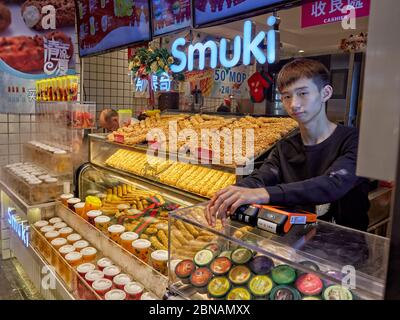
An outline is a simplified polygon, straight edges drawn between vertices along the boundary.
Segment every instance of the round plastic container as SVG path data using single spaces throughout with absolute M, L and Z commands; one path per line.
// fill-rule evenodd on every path
M 72 211 L 74 211 L 74 205 L 81 202 L 81 199 L 77 198 L 71 198 L 67 200 L 68 208 Z
M 95 221 L 94 221 L 96 217 L 98 217 L 102 215 L 102 212 L 99 210 L 91 210 L 86 213 L 86 214 L 88 218 L 88 222 L 92 224 L 93 225 L 95 225 Z
M 100 270 L 105 270 L 103 269 L 109 266 L 112 266 L 113 264 L 113 263 L 110 259 L 105 257 L 106 258 L 102 258 L 97 261 L 97 265 Z
M 64 257 L 69 253 L 73 252 L 75 251 L 75 247 L 71 245 L 67 245 L 69 244 L 63 246 L 59 249 L 59 253 Z
M 145 262 L 147 262 L 149 257 L 151 242 L 145 239 L 140 239 L 136 240 L 132 243 L 133 253 L 140 259 Z
M 75 233 L 68 235 L 67 238 L 68 243 L 72 245 L 73 244 L 78 241 L 82 239 L 82 236 L 76 233 Z
M 46 233 L 51 231 L 55 231 L 55 230 L 54 226 L 50 225 L 46 225 L 48 226 L 45 226 L 41 228 L 40 227 L 40 231 L 42 234 L 46 234 Z
M 132 245 L 133 241 L 137 240 L 139 237 L 139 235 L 137 233 L 133 232 L 125 232 L 120 235 L 120 242 L 121 246 L 132 253 L 133 253 L 133 249 Z
M 75 213 L 83 218 L 85 218 L 85 204 L 84 202 L 80 202 L 74 205 L 74 209 Z
M 107 230 L 109 235 L 112 240 L 118 243 L 120 243 L 120 238 L 121 234 L 125 232 L 125 228 L 124 226 L 119 224 L 117 224 L 109 226 Z
M 40 230 L 42 228 L 50 224 L 48 223 L 50 222 L 43 220 L 42 220 L 35 222 L 34 225 L 36 228 Z
M 130 276 L 126 274 L 122 274 L 120 273 L 113 278 L 113 282 L 116 288 L 123 290 L 125 285 L 133 280 L 131 278 Z
M 62 219 L 58 217 L 53 217 L 55 218 L 51 218 L 49 221 L 50 224 L 53 225 L 64 221 Z
M 92 288 L 95 290 L 98 295 L 103 296 L 109 291 L 112 289 L 112 281 L 108 279 L 106 279 L 102 278 L 104 279 L 95 280 L 92 284 Z
M 113 280 L 114 277 L 121 273 L 121 269 L 117 266 L 113 265 L 104 268 L 103 271 L 105 278 L 112 280 Z
M 105 300 L 126 300 L 126 293 L 122 290 L 118 289 L 115 289 L 111 290 L 105 294 Z
M 102 232 L 107 233 L 108 228 L 110 224 L 111 218 L 107 216 L 102 215 L 97 217 L 94 220 L 96 228 L 97 228 L 102 231 Z
M 57 223 L 53 225 L 55 229 L 56 230 L 58 231 L 63 228 L 67 227 L 67 224 L 63 222 L 58 222 L 60 223 Z
M 80 252 L 83 249 L 87 247 L 89 247 L 89 245 L 90 245 L 88 241 L 84 240 L 78 240 L 80 241 L 76 241 L 73 245 L 75 247 L 76 251 Z
M 64 227 L 59 230 L 59 232 L 61 236 L 61 237 L 66 238 L 70 235 L 73 234 L 73 229 L 69 227 Z
M 63 246 L 67 244 L 67 240 L 64 238 L 55 238 L 55 239 L 51 241 L 51 245 L 57 250 L 58 250 Z
M 46 239 L 50 242 L 55 239 L 59 237 L 60 237 L 60 235 L 58 231 L 54 230 L 52 231 L 48 231 L 50 232 L 45 233 L 45 235 L 44 235 Z
M 153 252 L 152 251 L 151 256 L 152 264 L 155 270 L 159 271 L 160 273 L 165 274 L 167 273 L 168 251 L 166 250 L 157 250 Z
M 104 278 L 104 275 L 102 271 L 96 270 L 92 270 L 94 271 L 90 271 L 85 274 L 85 279 L 90 286 L 94 281 Z
M 80 251 L 82 254 L 84 263 L 85 262 L 90 262 L 96 259 L 97 250 L 93 247 L 85 247 Z
M 95 270 L 95 265 L 91 263 L 83 263 L 77 267 L 77 271 L 83 278 L 89 272 Z
M 67 201 L 70 199 L 74 197 L 74 195 L 72 194 L 62 194 L 60 197 L 60 199 L 64 205 L 65 206 L 67 207 L 68 205 Z
M 75 252 L 71 252 L 67 254 L 66 254 L 65 258 L 68 263 L 73 267 L 77 266 L 83 262 L 82 254 L 79 252 L 77 252 L 73 251 Z
M 127 295 L 127 299 L 130 300 L 140 300 L 141 297 L 144 289 L 142 285 L 136 282 L 129 282 L 131 283 L 127 283 L 124 287 L 124 290 Z

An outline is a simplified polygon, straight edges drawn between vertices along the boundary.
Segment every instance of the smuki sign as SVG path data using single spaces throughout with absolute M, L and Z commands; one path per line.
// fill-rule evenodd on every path
M 16 209 L 12 208 L 8 208 L 7 213 L 7 219 L 10 226 L 10 227 L 23 242 L 26 247 L 29 247 L 30 232 L 30 228 L 29 224 L 27 220 L 24 220 L 17 214 Z
M 267 63 L 272 64 L 279 61 L 278 56 L 280 41 L 279 31 L 275 29 L 279 24 L 279 19 L 274 16 L 270 16 L 267 20 L 267 25 L 272 29 L 266 32 L 264 31 L 259 32 L 253 39 L 252 34 L 252 30 L 253 26 L 251 21 L 245 21 L 243 29 L 243 39 L 239 36 L 235 36 L 233 42 L 233 53 L 231 58 L 227 58 L 227 49 L 228 39 L 222 38 L 219 43 L 219 49 L 216 42 L 211 40 L 203 43 L 190 44 L 186 53 L 185 46 L 186 42 L 184 38 L 177 38 L 172 45 L 172 54 L 174 58 L 178 59 L 181 63 L 171 65 L 171 71 L 176 73 L 181 72 L 186 69 L 191 72 L 194 68 L 195 53 L 198 52 L 199 62 L 198 69 L 201 70 L 205 69 L 206 50 L 210 50 L 210 68 L 217 68 L 218 61 L 223 67 L 232 68 L 238 64 L 242 55 L 243 65 L 250 65 L 252 56 L 261 64 Z M 266 38 L 267 43 L 267 47 L 266 51 L 260 48 Z

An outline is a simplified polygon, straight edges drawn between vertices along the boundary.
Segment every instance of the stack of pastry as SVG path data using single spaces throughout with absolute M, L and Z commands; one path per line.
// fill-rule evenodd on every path
M 241 164 L 248 159 L 255 158 L 270 147 L 284 136 L 297 127 L 297 123 L 293 120 L 289 118 L 275 118 L 246 116 L 241 118 L 226 118 L 219 116 L 201 115 L 197 114 L 192 116 L 182 114 L 174 116 L 161 116 L 157 114 L 155 116 L 147 118 L 139 123 L 118 129 L 117 131 L 109 135 L 110 140 L 114 139 L 115 134 L 123 135 L 125 143 L 130 145 L 142 143 L 148 141 L 152 141 L 165 142 L 164 147 L 167 151 L 169 147 L 169 140 L 173 141 L 177 140 L 177 149 L 172 151 L 191 149 L 195 155 L 195 150 L 199 147 L 206 148 L 213 151 L 213 158 L 219 157 L 221 163 L 232 164 Z M 189 128 L 191 133 L 198 137 L 192 141 L 190 135 L 186 133 Z M 236 142 L 234 137 L 240 134 L 242 143 Z M 247 135 L 247 129 L 253 130 L 251 135 Z M 246 146 L 246 141 L 252 145 L 248 149 Z M 154 131 L 150 129 L 160 129 Z
M 155 192 L 144 190 L 137 189 L 131 185 L 125 184 L 120 185 L 112 188 L 107 189 L 106 197 L 102 200 L 102 204 L 101 211 L 106 215 L 119 217 L 124 214 L 127 214 L 127 210 L 124 211 L 119 209 L 119 205 L 126 205 L 130 209 L 136 209 L 140 211 L 145 209 L 148 205 L 148 201 L 146 199 L 153 196 L 162 197 Z
M 197 251 L 201 250 L 211 242 L 212 242 L 216 239 L 215 235 L 205 230 L 196 227 L 191 224 L 179 220 L 175 220 L 172 225 L 171 234 L 171 254 L 174 259 L 193 259 L 193 258 Z
M 218 191 L 226 187 L 235 183 L 236 179 L 234 174 L 191 164 L 176 162 L 169 160 L 166 161 L 160 158 L 153 157 L 147 158 L 146 154 L 139 152 L 120 149 L 114 154 L 106 160 L 106 164 L 112 167 L 142 176 L 146 176 L 154 179 L 158 179 L 163 183 L 169 185 L 210 198 Z
M 176 163 L 159 176 L 161 182 L 175 186 L 178 188 L 210 198 L 218 191 L 226 187 L 235 183 L 236 179 L 234 174 L 216 170 L 205 167 L 191 165 L 189 164 Z

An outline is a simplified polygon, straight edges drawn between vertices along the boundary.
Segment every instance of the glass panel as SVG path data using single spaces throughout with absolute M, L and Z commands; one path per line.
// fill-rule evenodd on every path
M 252 250 L 255 254 L 267 256 L 273 260 L 275 266 L 286 263 L 296 270 L 297 279 L 302 272 L 311 272 L 323 281 L 325 289 L 331 282 L 355 287 L 351 289 L 354 298 L 369 299 L 382 299 L 383 295 L 389 240 L 384 238 L 350 229 L 321 221 L 313 225 L 301 226 L 295 226 L 289 233 L 284 236 L 277 235 L 230 220 L 224 228 L 220 223 L 214 229 L 208 225 L 204 217 L 205 204 L 178 210 L 171 214 L 170 227 L 170 265 L 174 266 L 180 259 L 194 259 L 195 254 L 210 242 L 218 243 L 219 251 L 232 250 L 242 247 Z M 198 297 L 199 291 L 190 284 L 185 284 L 186 279 L 178 278 L 174 272 L 170 272 L 170 288 L 187 298 Z M 194 227 L 196 232 L 205 236 L 199 239 L 204 243 L 192 241 L 187 234 L 182 238 L 183 229 L 181 223 L 185 223 L 185 228 L 189 231 Z M 290 286 L 299 289 L 299 285 L 294 278 Z M 209 295 L 200 294 L 201 298 L 210 298 Z M 270 272 L 266 273 L 271 276 Z

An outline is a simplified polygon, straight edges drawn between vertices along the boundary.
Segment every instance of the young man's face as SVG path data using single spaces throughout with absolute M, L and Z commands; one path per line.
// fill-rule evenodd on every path
M 291 85 L 283 89 L 281 93 L 282 102 L 288 115 L 301 124 L 306 124 L 322 115 L 325 115 L 325 102 L 328 101 L 332 94 L 332 89 L 330 86 L 326 86 L 320 90 L 313 80 L 304 78 L 302 78 Z

